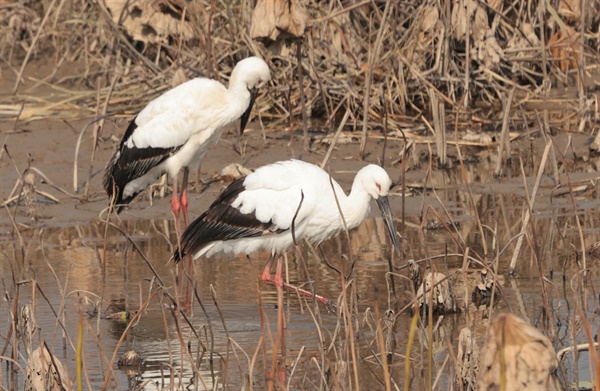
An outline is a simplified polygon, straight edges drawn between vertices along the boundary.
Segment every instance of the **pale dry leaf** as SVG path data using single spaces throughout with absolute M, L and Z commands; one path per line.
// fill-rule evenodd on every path
M 185 73 L 184 69 L 180 67 L 174 73 L 171 79 L 171 87 L 173 88 L 188 81 L 189 79 Z
M 251 38 L 256 39 L 266 39 L 274 41 L 281 35 L 287 38 L 292 37 L 303 37 L 307 21 L 307 13 L 303 6 L 299 0 L 259 0 L 253 12 L 250 33 Z
M 557 11 L 560 15 L 573 20 L 579 20 L 581 13 L 580 0 L 560 0 Z
M 494 35 L 488 35 L 477 47 L 477 59 L 484 64 L 485 67 L 491 69 L 498 64 L 503 56 L 503 51 L 496 39 Z
M 437 24 L 439 20 L 439 12 L 437 7 L 428 6 L 430 7 L 424 7 L 423 12 L 423 17 L 421 25 L 421 30 L 424 32 L 428 32 L 433 31 Z
M 461 331 L 459 335 L 457 355 L 456 360 L 458 364 L 458 369 L 456 373 L 457 381 L 463 385 L 466 390 L 476 390 L 476 378 L 479 367 L 479 359 L 480 353 L 475 337 L 469 328 L 465 327 Z
M 451 19 L 453 35 L 455 39 L 465 40 L 467 36 L 469 24 L 470 20 L 479 6 L 475 0 L 459 0 L 454 2 L 452 10 L 452 15 Z
M 467 131 L 467 132 L 462 138 L 463 141 L 473 142 L 484 143 L 490 143 L 493 141 L 492 140 L 491 136 L 485 133 L 478 133 L 468 130 Z
M 259 0 L 253 11 L 250 33 L 251 38 L 256 39 L 267 39 L 275 41 L 279 35 L 279 31 L 276 27 L 275 12 L 275 0 Z
M 276 15 L 276 25 L 279 30 L 294 37 L 302 37 L 306 28 L 307 18 L 307 14 L 305 9 L 299 0 L 279 0 Z
M 535 66 L 537 55 L 542 47 L 541 42 L 534 29 L 533 25 L 530 23 L 523 23 L 521 26 L 521 32 L 524 34 L 514 34 L 507 43 L 506 46 L 507 52 L 510 52 L 513 59 L 513 61 L 508 61 L 510 62 L 513 74 L 519 72 L 521 67 L 530 69 Z M 530 58 L 535 61 L 524 61 L 523 58 Z M 514 59 L 519 59 L 519 61 L 515 61 Z
M 453 313 L 458 312 L 458 308 L 452 284 L 445 274 L 437 272 L 428 272 L 417 292 L 417 300 L 420 308 L 423 308 L 432 301 L 433 313 L 440 314 Z M 433 294 L 431 288 L 435 285 L 433 288 Z
M 481 355 L 480 370 L 478 377 L 478 390 L 493 390 L 499 386 L 502 373 L 504 373 L 506 382 L 505 389 L 510 390 L 548 390 L 550 377 L 558 365 L 555 352 L 548 338 L 529 323 L 511 314 L 502 314 L 495 319 L 493 325 L 490 329 Z
M 232 181 L 241 177 L 247 176 L 253 172 L 244 166 L 240 164 L 236 163 L 231 163 L 223 168 L 219 174 L 218 178 L 223 181 Z
M 26 372 L 26 382 L 25 386 L 27 390 L 73 391 L 73 384 L 66 370 L 58 358 L 48 350 L 44 342 L 28 357 Z
M 486 11 L 480 6 L 476 5 L 475 15 L 471 25 L 472 34 L 472 39 L 475 41 L 484 41 L 490 29 L 488 18 Z
M 195 37 L 193 28 L 190 22 L 184 16 L 187 10 L 177 3 L 172 3 L 168 0 L 104 0 L 106 5 L 110 12 L 114 22 L 123 26 L 128 35 L 134 39 L 142 42 L 167 44 L 170 38 L 178 39 L 181 38 L 186 41 Z
M 548 40 L 548 44 L 555 63 L 556 63 L 561 71 L 566 72 L 570 70 L 577 69 L 579 62 L 581 47 L 579 36 L 581 35 L 568 25 L 565 28 L 566 35 L 561 28 Z
M 487 0 L 488 5 L 493 9 L 496 11 L 501 11 L 501 7 L 503 3 L 503 1 L 501 0 Z

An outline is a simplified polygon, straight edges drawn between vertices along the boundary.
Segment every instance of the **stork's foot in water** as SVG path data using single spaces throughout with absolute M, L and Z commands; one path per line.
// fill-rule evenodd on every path
M 331 300 L 327 298 L 298 287 L 285 283 L 281 280 L 268 274 L 263 273 L 261 276 L 262 281 L 268 284 L 277 286 L 280 285 L 286 290 L 296 292 L 301 295 L 309 297 L 314 297 L 318 301 L 325 305 L 328 310 L 335 308 L 335 304 Z

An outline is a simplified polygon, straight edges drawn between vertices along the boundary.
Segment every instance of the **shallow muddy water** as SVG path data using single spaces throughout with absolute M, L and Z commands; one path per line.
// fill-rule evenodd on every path
M 457 337 L 464 326 L 475 332 L 477 345 L 482 348 L 491 318 L 507 311 L 527 320 L 549 337 L 555 350 L 589 341 L 581 326 L 583 316 L 594 334 L 597 330 L 597 297 L 600 290 L 599 250 L 585 254 L 582 250 L 600 241 L 600 207 L 598 161 L 562 160 L 556 178 L 549 164 L 540 181 L 524 236 L 520 234 L 534 188 L 539 162 L 539 143 L 532 141 L 523 146 L 523 179 L 518 158 L 514 157 L 501 178 L 493 178 L 494 154 L 483 149 L 467 152 L 479 161 L 465 166 L 464 174 L 456 163 L 451 169 L 428 168 L 427 162 L 415 158 L 407 165 L 405 198 L 399 186 L 394 187 L 391 199 L 397 228 L 402 236 L 402 257 L 394 256 L 394 286 L 390 278 L 390 247 L 383 221 L 374 214 L 350 234 L 349 243 L 344 234 L 320 245 L 315 251 L 305 244 L 287 252 L 286 276 L 294 286 L 311 282 L 315 292 L 340 302 L 343 292 L 339 269 L 347 276 L 346 298 L 354 297 L 352 331 L 339 313 L 288 293 L 285 297 L 285 362 L 289 389 L 318 389 L 356 379 L 351 375 L 354 362 L 362 389 L 384 389 L 377 337 L 377 319 L 387 312 L 396 320 L 390 335 L 395 342 L 389 369 L 395 386 L 402 388 L 407 380 L 411 389 L 420 390 L 435 382 L 434 389 L 461 389 L 454 383 Z M 217 256 L 195 262 L 190 278 L 198 296 L 189 293 L 177 275 L 181 267 L 168 262 L 176 239 L 167 196 L 150 206 L 146 198 L 136 200 L 116 230 L 96 217 L 106 203 L 95 175 L 90 199 L 84 202 L 66 197 L 57 205 L 35 204 L 37 221 L 30 219 L 24 206 L 12 206 L 3 212 L 0 248 L 0 276 L 5 299 L 0 303 L 0 335 L 3 347 L 19 346 L 19 363 L 24 369 L 29 352 L 43 340 L 75 379 L 77 335 L 83 335 L 83 385 L 90 389 L 182 389 L 186 387 L 239 389 L 251 382 L 256 390 L 265 388 L 277 326 L 277 297 L 275 289 L 258 282 L 268 254 L 260 253 L 243 256 Z M 432 343 L 428 342 L 427 320 L 421 319 L 411 350 L 411 365 L 407 376 L 405 362 L 411 318 L 406 308 L 414 296 L 406 268 L 400 268 L 411 258 L 450 276 L 461 312 L 433 318 Z M 472 304 L 471 295 L 484 262 L 497 271 L 501 292 L 492 311 Z M 352 153 L 357 145 L 341 146 L 332 164 L 332 174 L 347 190 L 355 171 L 366 163 L 340 158 Z M 588 354 L 581 352 L 578 367 L 569 353 L 562 360 L 558 378 L 565 384 L 591 378 Z M 244 162 L 251 169 L 289 152 L 287 145 L 279 139 L 278 147 L 255 147 Z M 191 195 L 192 217 L 196 217 L 225 184 L 215 183 Z M 134 349 L 145 362 L 139 370 L 120 371 L 115 363 L 124 352 Z M 32 314 L 27 323 L 34 326 L 30 342 L 20 321 L 17 333 L 8 332 L 27 306 Z M 3 366 L 4 386 L 11 379 L 24 383 L 24 370 L 11 377 L 7 366 Z M 227 151 L 207 167 L 214 171 L 230 159 Z M 523 237 L 513 275 L 508 275 L 519 237 Z M 67 186 L 69 178 L 53 176 L 53 166 L 48 162 L 45 174 Z M 355 336 L 356 363 L 351 359 L 349 336 Z M 394 160 L 400 147 L 389 144 L 387 159 Z M 309 152 L 301 157 L 317 163 L 323 156 Z M 398 164 L 388 170 L 395 181 L 401 176 Z M 5 185 L 16 177 L 3 177 L 3 195 L 6 200 Z M 372 140 L 373 160 L 381 143 Z M 191 305 L 175 308 L 173 302 L 185 303 L 191 297 Z M 119 315 L 123 310 L 130 314 L 129 322 Z M 466 253 L 479 261 L 464 262 Z

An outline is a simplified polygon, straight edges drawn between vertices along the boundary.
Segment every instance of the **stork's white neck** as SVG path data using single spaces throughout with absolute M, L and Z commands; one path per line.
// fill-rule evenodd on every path
M 230 77 L 228 88 L 229 92 L 234 91 L 237 93 L 244 92 L 249 95 L 248 87 L 246 82 L 241 76 L 239 68 L 235 67 Z
M 369 211 L 371 197 L 360 183 L 355 178 L 350 194 L 346 197 L 340 200 L 340 205 L 349 230 L 350 229 L 357 227 L 365 218 Z

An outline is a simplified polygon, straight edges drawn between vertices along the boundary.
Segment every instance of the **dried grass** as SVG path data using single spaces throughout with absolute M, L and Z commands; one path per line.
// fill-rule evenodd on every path
M 34 1 L 8 2 L 0 10 L 6 22 L 0 25 L 0 52 L 6 60 L 5 65 L 20 75 L 29 62 L 51 58 L 53 64 L 47 74 L 37 81 L 29 77 L 24 89 L 19 79 L 14 87 L 15 95 L 3 98 L 0 115 L 27 121 L 51 117 L 64 118 L 99 115 L 96 102 L 103 101 L 110 114 L 131 115 L 153 97 L 165 91 L 175 78 L 203 76 L 224 80 L 237 60 L 252 54 L 267 58 L 272 69 L 272 88 L 267 99 L 261 99 L 261 116 L 267 120 L 291 120 L 303 116 L 334 121 L 347 111 L 354 113 L 348 124 L 355 128 L 362 121 L 363 151 L 367 132 L 380 131 L 385 111 L 392 130 L 405 120 L 435 119 L 439 104 L 450 117 L 458 114 L 456 104 L 465 96 L 464 107 L 492 119 L 499 119 L 496 102 L 510 90 L 515 89 L 514 106 L 541 100 L 547 104 L 556 99 L 551 95 L 552 85 L 579 80 L 584 98 L 589 72 L 597 72 L 599 37 L 592 29 L 600 20 L 600 12 L 587 12 L 581 17 L 578 2 L 560 1 L 557 10 L 546 2 L 538 1 L 515 4 L 500 0 L 484 2 L 461 0 L 426 2 L 363 1 L 341 6 L 336 2 L 313 2 L 261 0 L 253 10 L 246 1 L 231 2 L 167 0 L 115 0 L 66 2 L 45 0 L 39 3 Z M 581 98 L 559 108 L 581 113 L 593 109 Z M 600 10 L 600 0 L 589 0 L 584 6 L 590 10 Z M 301 43 L 299 59 L 290 37 Z M 562 120 L 579 124 L 577 118 L 566 116 Z M 52 89 L 52 95 L 39 92 L 42 87 Z M 306 80 L 299 80 L 298 63 Z M 268 43 L 258 42 L 250 37 L 257 37 Z

